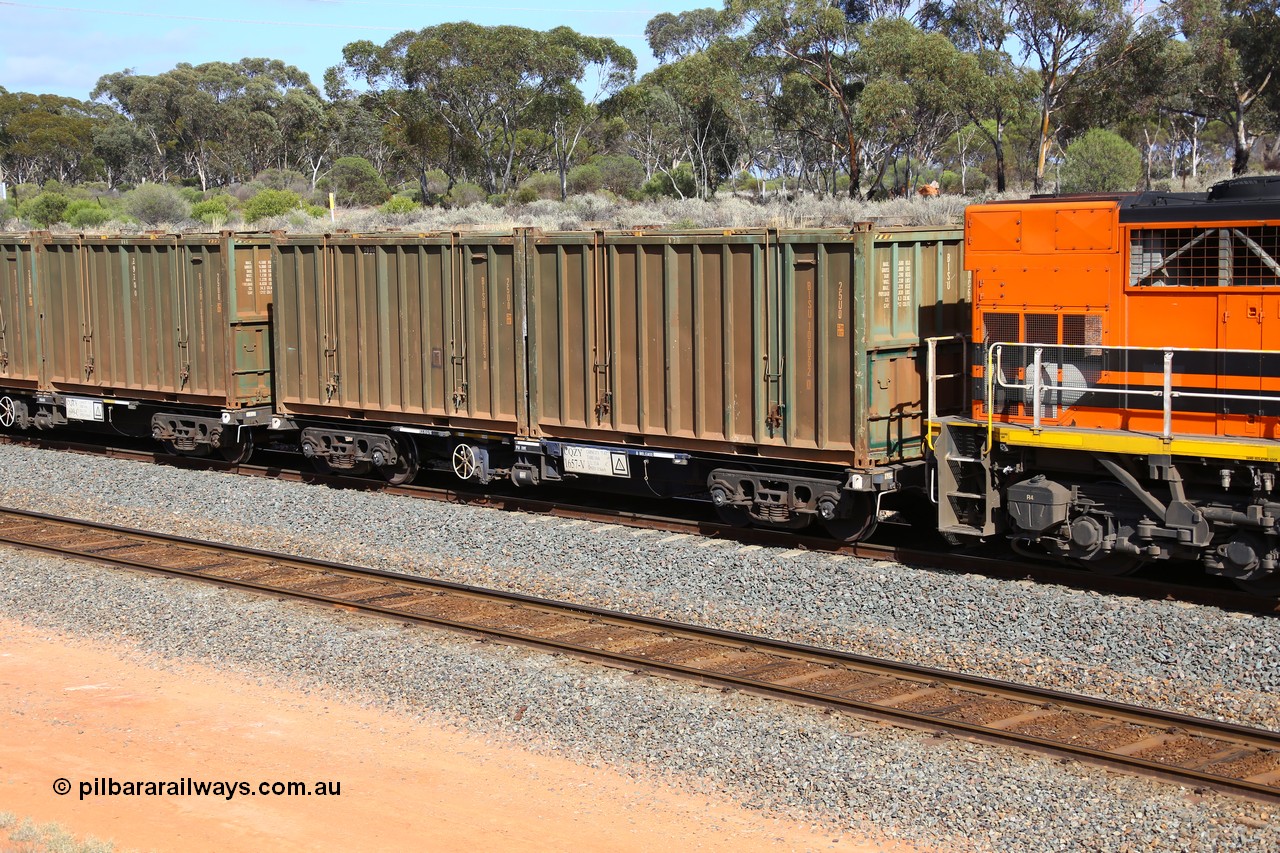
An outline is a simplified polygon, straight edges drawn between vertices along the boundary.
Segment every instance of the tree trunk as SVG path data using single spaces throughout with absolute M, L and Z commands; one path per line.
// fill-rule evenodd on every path
M 1235 151 L 1232 170 L 1232 177 L 1238 177 L 1244 174 L 1248 169 L 1251 144 L 1246 130 L 1244 109 L 1237 107 L 1234 115 L 1235 120 L 1233 124 Z
M 997 193 L 1004 193 L 1006 190 L 1006 163 L 1002 137 L 998 130 L 996 143 L 994 147 L 995 151 L 996 165 Z

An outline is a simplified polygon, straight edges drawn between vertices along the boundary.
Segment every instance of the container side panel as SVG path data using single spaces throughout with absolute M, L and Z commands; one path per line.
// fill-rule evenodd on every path
M 732 376 L 733 365 L 724 358 L 726 337 L 732 334 L 732 328 L 725 323 L 726 290 L 724 276 L 724 246 L 696 247 L 697 266 L 693 282 L 693 314 L 694 342 L 693 377 L 703 379 L 691 384 L 698 390 L 693 427 L 695 435 L 700 438 L 723 440 L 726 436 L 725 379 Z
M 637 311 L 642 318 L 642 357 L 639 364 L 641 385 L 643 392 L 640 415 L 641 427 L 645 434 L 664 434 L 669 428 L 667 413 L 669 408 L 667 379 L 668 369 L 665 342 L 668 295 L 665 280 L 665 262 L 666 248 L 660 244 L 655 246 L 637 246 L 640 253 L 638 267 L 641 271 L 641 287 L 637 290 L 641 301 Z

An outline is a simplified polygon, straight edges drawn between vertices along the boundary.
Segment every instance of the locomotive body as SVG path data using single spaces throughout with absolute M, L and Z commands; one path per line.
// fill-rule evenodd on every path
M 960 537 L 1003 535 L 1030 552 L 1076 561 L 1100 572 L 1125 573 L 1153 560 L 1198 558 L 1209 572 L 1232 578 L 1250 589 L 1280 588 L 1279 499 L 1275 490 L 1280 460 L 1280 179 L 1230 181 L 1206 195 L 1147 194 L 1138 196 L 1040 200 L 972 206 L 966 213 L 966 261 L 973 274 L 972 410 L 967 416 L 942 418 L 936 450 L 939 528 Z

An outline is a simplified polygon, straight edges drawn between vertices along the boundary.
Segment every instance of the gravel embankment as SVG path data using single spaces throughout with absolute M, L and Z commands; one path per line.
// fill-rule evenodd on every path
M 1059 587 L 910 569 L 899 565 L 749 546 L 662 533 L 213 473 L 190 472 L 157 466 L 0 445 L 0 503 L 385 568 L 876 655 L 1280 730 L 1280 621 L 1191 605 L 1111 597 Z
M 944 849 L 1280 849 L 1280 810 L 993 748 L 948 740 L 647 677 L 641 678 L 518 649 L 486 645 L 223 590 L 128 574 L 17 552 L 0 555 L 0 614 L 108 638 L 122 637 L 141 651 L 223 662 L 244 673 L 282 677 L 429 712 L 542 749 L 644 773 L 663 773 L 834 827 L 860 831 L 868 827 Z M 1280 634 L 1275 621 L 1191 606 L 1111 598 L 1061 588 L 920 571 L 894 566 L 377 495 L 0 446 L 0 504 L 389 568 L 880 655 L 1280 728 L 1275 660 Z
M 746 696 L 612 670 L 514 647 L 506 647 L 166 578 L 144 576 L 18 551 L 0 551 L 0 615 L 111 641 L 154 664 L 184 658 L 217 665 L 256 679 L 271 679 L 457 724 L 523 746 L 642 776 L 663 777 L 697 791 L 721 791 L 754 807 L 769 809 L 840 832 L 896 838 L 948 850 L 1188 850 L 1251 851 L 1280 848 L 1280 809 L 1213 795 L 1196 796 L 1182 788 L 1012 751 L 931 736 Z

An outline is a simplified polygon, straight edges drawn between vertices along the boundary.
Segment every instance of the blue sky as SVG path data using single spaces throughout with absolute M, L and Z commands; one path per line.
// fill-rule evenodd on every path
M 181 62 L 235 61 L 245 57 L 269 57 L 300 67 L 322 89 L 324 70 L 340 62 L 343 45 L 363 38 L 381 44 L 398 32 L 451 21 L 468 20 L 484 25 L 507 24 L 545 30 L 563 24 L 585 34 L 611 37 L 637 54 L 641 73 L 657 65 L 643 37 L 645 23 L 661 12 L 722 5 L 704 0 L 526 0 L 425 3 L 408 0 L 226 0 L 216 3 L 158 3 L 135 0 L 38 0 L 27 2 L 0 1 L 0 85 L 11 91 L 58 94 L 86 100 L 100 76 L 130 67 L 140 74 L 162 73 Z

